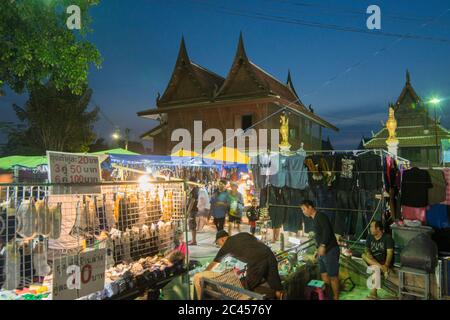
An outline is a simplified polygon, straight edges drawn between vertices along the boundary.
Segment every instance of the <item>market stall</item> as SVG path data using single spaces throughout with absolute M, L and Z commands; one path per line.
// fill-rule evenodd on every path
M 0 206 L 1 216 L 1 252 L 0 265 L 1 299 L 17 300 L 32 299 L 130 299 L 151 291 L 149 298 L 158 298 L 156 293 L 165 283 L 186 271 L 187 250 L 177 250 L 176 234 L 183 236 L 186 229 L 185 212 L 185 194 L 183 181 L 149 181 L 145 183 L 105 183 L 97 185 L 52 184 L 30 185 L 11 184 L 2 186 L 3 200 Z M 79 194 L 80 187 L 93 188 L 91 193 Z

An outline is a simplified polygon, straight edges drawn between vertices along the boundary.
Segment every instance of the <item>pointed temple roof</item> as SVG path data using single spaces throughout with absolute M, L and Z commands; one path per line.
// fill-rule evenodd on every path
M 185 44 L 184 38 L 182 37 L 179 51 L 177 59 L 171 78 L 165 91 L 161 97 L 157 101 L 157 107 L 188 102 L 207 101 L 213 97 L 217 88 L 221 86 L 224 81 L 222 77 L 191 61 L 188 55 Z
M 396 112 L 399 107 L 400 107 L 407 97 L 410 97 L 413 101 L 414 103 L 418 104 L 422 101 L 414 89 L 411 84 L 410 75 L 409 71 L 407 69 L 406 74 L 406 80 L 405 85 L 395 105 L 396 109 Z
M 298 111 L 323 126 L 338 131 L 337 128 L 306 108 L 296 92 L 289 71 L 286 85 L 255 64 L 248 57 L 244 45 L 243 36 L 241 31 L 233 63 L 226 79 L 191 61 L 186 50 L 184 38 L 182 38 L 176 63 L 170 81 L 163 95 L 157 99 L 157 108 L 139 112 L 137 116 L 147 116 L 160 113 L 166 108 L 171 107 L 166 110 L 174 110 L 188 104 L 215 102 L 240 99 L 272 97 L 281 99 L 288 103 L 289 107 Z
M 398 147 L 417 147 L 436 146 L 436 133 L 440 139 L 450 137 L 450 132 L 445 128 L 440 125 L 435 126 L 434 119 L 430 118 L 427 113 L 427 107 L 422 103 L 422 99 L 418 95 L 411 84 L 411 78 L 408 70 L 406 73 L 406 83 L 395 105 L 396 118 L 398 123 L 398 127 L 396 133 L 400 143 Z M 386 147 L 386 140 L 389 136 L 388 130 L 384 126 L 369 140 L 364 142 L 364 147 L 370 149 L 380 149 Z M 421 123 L 416 123 L 418 118 Z
M 292 81 L 290 84 L 291 87 L 280 82 L 274 77 L 251 61 L 248 57 L 245 50 L 242 32 L 241 31 L 236 52 L 235 57 L 228 75 L 222 87 L 218 93 L 215 99 L 219 100 L 236 97 L 253 95 L 260 96 L 278 96 L 292 102 L 299 100 L 293 88 Z

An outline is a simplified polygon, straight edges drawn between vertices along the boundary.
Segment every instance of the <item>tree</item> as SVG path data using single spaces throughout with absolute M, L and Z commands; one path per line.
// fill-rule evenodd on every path
M 28 154 L 44 154 L 46 150 L 74 152 L 87 152 L 90 145 L 94 142 L 96 137 L 93 131 L 93 124 L 97 121 L 99 110 L 97 106 L 93 111 L 88 112 L 87 110 L 92 94 L 92 90 L 85 88 L 80 96 L 72 93 L 70 89 L 57 90 L 55 85 L 51 82 L 46 85 L 35 86 L 30 93 L 30 96 L 24 107 L 13 105 L 15 111 L 18 118 L 21 122 L 21 126 L 11 129 L 8 135 L 8 141 L 6 148 L 27 150 Z
M 109 149 L 109 145 L 108 144 L 105 140 L 104 138 L 98 138 L 94 143 L 89 146 L 89 152 L 96 152 L 103 151 Z
M 87 83 L 88 68 L 92 62 L 99 68 L 101 61 L 101 57 L 99 52 L 92 44 L 85 40 L 85 36 L 90 32 L 89 25 L 91 20 L 88 13 L 90 7 L 99 3 L 99 0 L 0 0 L 0 97 L 2 87 L 8 85 L 18 93 L 22 93 L 25 89 L 29 90 L 35 85 L 45 83 L 51 78 L 56 88 L 61 89 L 68 87 L 73 93 L 81 94 Z M 79 32 L 70 30 L 65 23 L 70 16 L 66 11 L 70 5 L 77 5 L 81 11 L 81 28 Z

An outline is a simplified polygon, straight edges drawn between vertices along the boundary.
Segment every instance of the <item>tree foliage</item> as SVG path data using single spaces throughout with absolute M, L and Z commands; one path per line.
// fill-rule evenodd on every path
M 12 149 L 17 154 L 44 154 L 47 150 L 73 152 L 87 152 L 90 146 L 95 140 L 96 136 L 93 130 L 93 125 L 97 120 L 99 111 L 97 107 L 92 111 L 87 111 L 88 106 L 92 95 L 92 90 L 87 88 L 83 89 L 81 95 L 73 94 L 70 89 L 64 89 L 59 91 L 53 83 L 50 82 L 46 85 L 35 86 L 31 92 L 29 99 L 23 107 L 17 105 L 13 105 L 14 110 L 21 123 L 18 127 L 9 127 L 8 138 L 8 142 L 5 147 L 6 153 L 12 153 Z
M 98 4 L 99 0 L 0 0 L 0 92 L 3 86 L 7 85 L 20 94 L 26 89 L 30 90 L 34 85 L 46 83 L 51 78 L 57 89 L 69 88 L 73 93 L 81 94 L 87 83 L 88 70 L 91 63 L 99 67 L 101 62 L 101 56 L 97 49 L 85 38 L 88 32 L 91 19 L 88 14 L 89 7 Z M 81 31 L 69 30 L 65 24 L 70 15 L 66 11 L 69 5 L 78 5 L 81 10 Z

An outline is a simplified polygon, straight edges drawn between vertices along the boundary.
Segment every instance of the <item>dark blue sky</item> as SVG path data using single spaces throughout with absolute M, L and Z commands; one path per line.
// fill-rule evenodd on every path
M 233 59 L 239 34 L 242 29 L 248 57 L 255 63 L 284 82 L 289 68 L 297 91 L 305 105 L 312 104 L 316 113 L 342 129 L 340 133 L 331 137 L 336 149 L 355 148 L 363 134 L 369 137 L 371 130 L 377 131 L 387 116 L 387 104 L 396 100 L 405 82 L 405 70 L 410 69 L 412 83 L 418 93 L 425 99 L 434 95 L 450 98 L 450 13 L 448 0 L 415 1 L 399 0 L 392 1 L 306 0 L 268 0 L 252 1 L 220 0 L 215 1 L 195 0 L 103 0 L 101 4 L 91 10 L 94 32 L 88 37 L 99 49 L 104 59 L 101 70 L 92 69 L 88 79 L 94 91 L 94 102 L 99 104 L 110 120 L 122 128 L 132 128 L 132 139 L 156 125 L 154 121 L 137 118 L 136 112 L 155 106 L 156 92 L 163 92 L 170 77 L 176 58 L 181 35 L 185 37 L 188 53 L 193 61 L 225 77 Z M 382 32 L 394 34 L 410 34 L 449 40 L 448 41 L 414 40 L 368 34 L 309 27 L 297 23 L 304 21 L 366 30 L 367 7 L 373 3 L 382 8 Z M 25 99 L 8 92 L 8 96 L 0 100 L 0 107 L 7 120 L 14 120 L 14 115 L 10 107 L 12 102 L 22 103 Z M 99 135 L 109 136 L 115 128 L 103 117 L 95 127 Z M 449 126 L 450 99 L 443 103 L 439 113 L 444 119 L 444 124 Z M 296 19 L 297 24 L 272 21 L 273 17 L 286 21 Z M 256 20 L 255 15 L 266 18 Z

